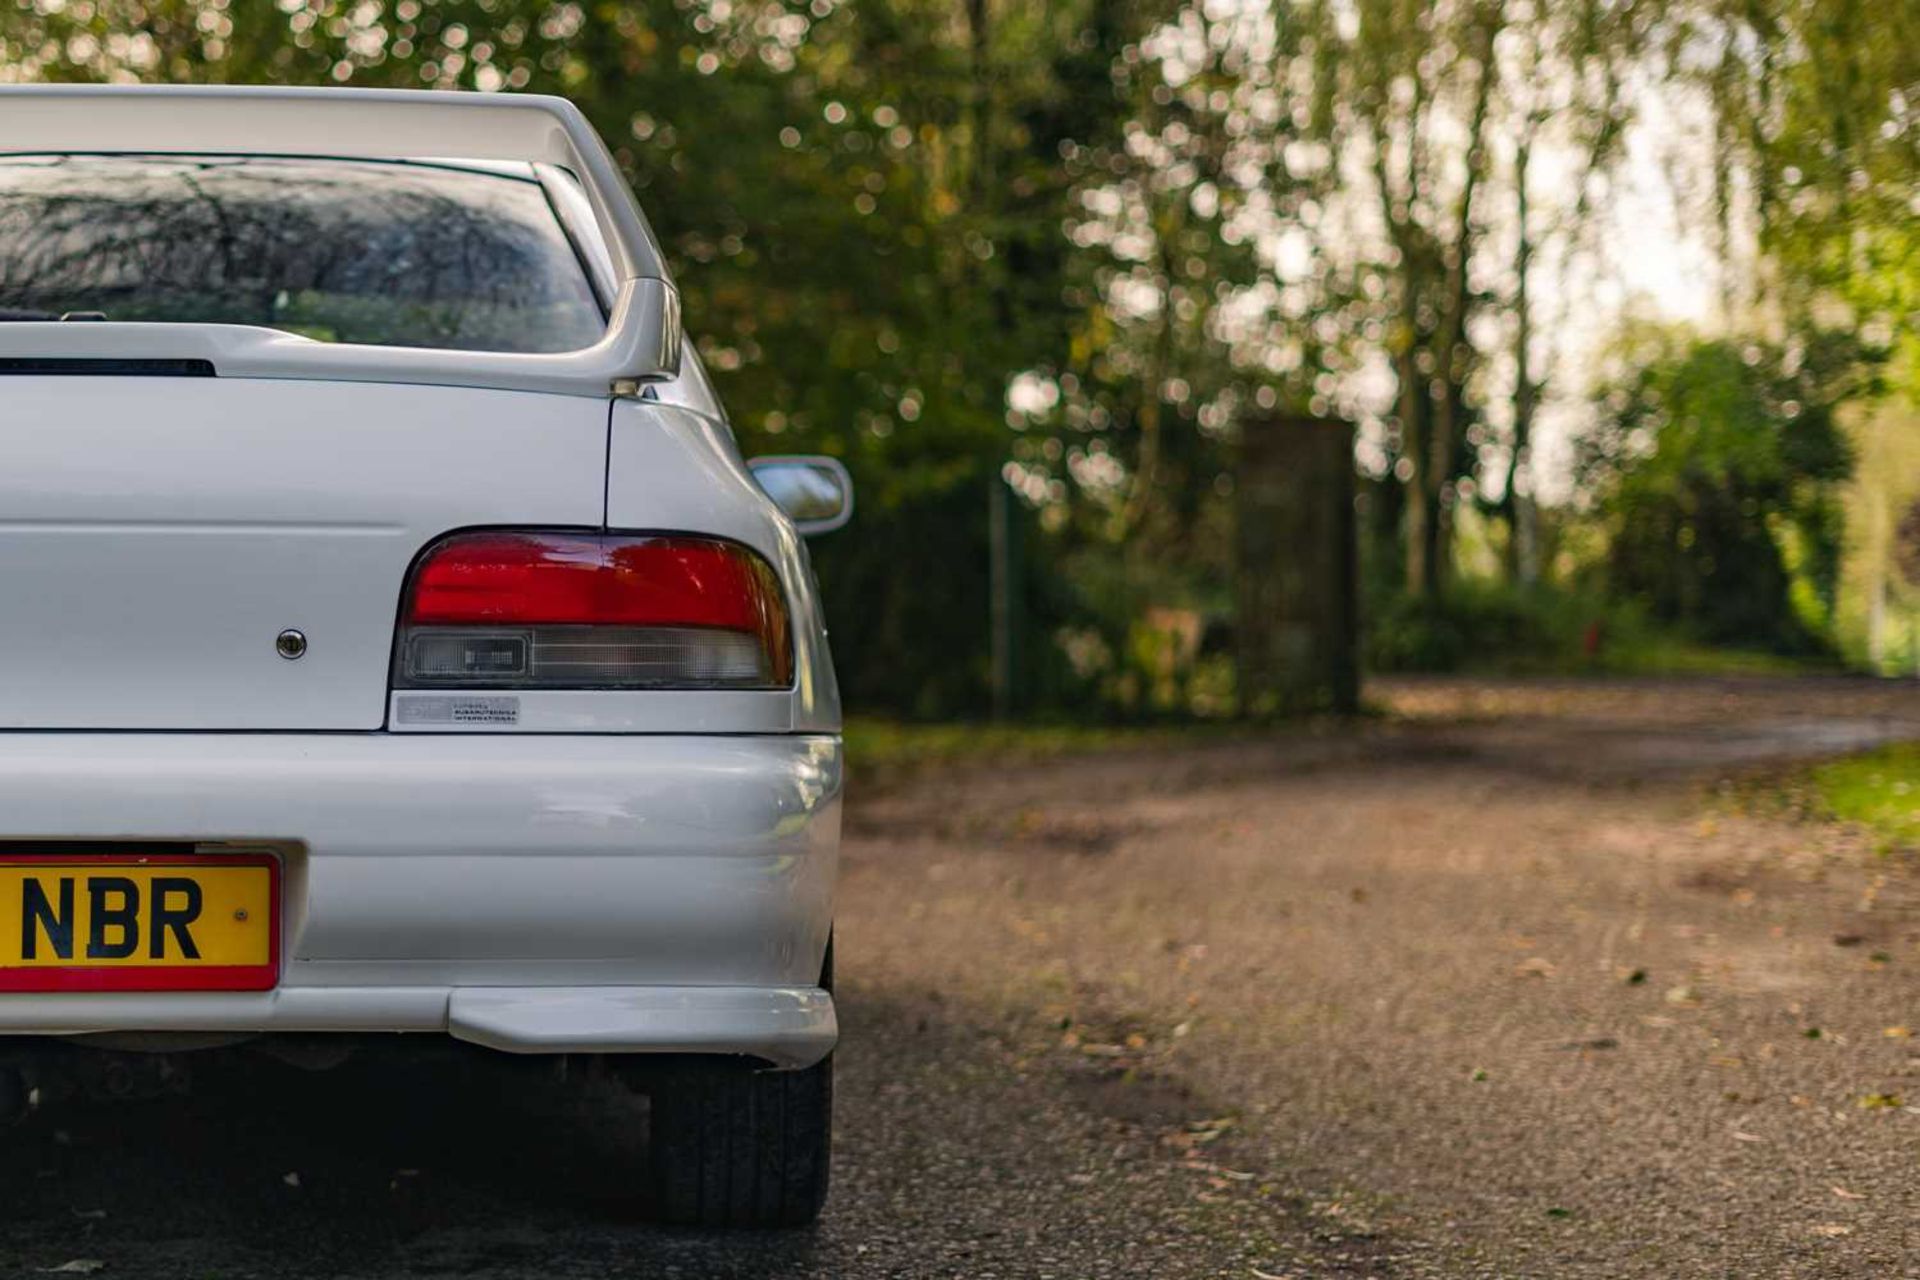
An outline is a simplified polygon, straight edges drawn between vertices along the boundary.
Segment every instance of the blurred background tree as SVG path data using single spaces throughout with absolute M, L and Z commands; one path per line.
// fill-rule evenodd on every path
M 0 79 L 272 82 L 561 92 L 593 119 L 649 207 L 747 451 L 820 451 L 846 460 L 861 490 L 861 519 L 815 546 L 844 681 L 854 706 L 923 718 L 985 712 L 996 687 L 1012 708 L 1130 716 L 1224 714 L 1234 705 L 1229 658 L 1235 440 L 1250 414 L 1340 415 L 1357 427 L 1370 655 L 1376 667 L 1713 664 L 1712 645 L 1912 667 L 1899 615 L 1920 605 L 1894 569 L 1895 525 L 1920 492 L 1920 243 L 1912 213 L 1920 188 L 1920 0 L 1199 0 L 638 0 L 0 0 Z M 1660 237 L 1706 244 L 1702 283 L 1713 304 L 1677 322 L 1623 282 Z M 1664 186 L 1671 228 L 1636 225 L 1648 185 Z M 995 663 L 994 564 L 1008 643 Z
M 1842 533 L 1838 487 L 1851 473 L 1852 453 L 1835 417 L 1854 389 L 1847 382 L 1861 364 L 1848 343 L 1832 336 L 1784 351 L 1665 332 L 1631 334 L 1618 353 L 1616 381 L 1602 393 L 1602 417 L 1582 439 L 1577 477 L 1607 526 L 1609 584 L 1656 619 L 1684 627 L 1710 642 L 1791 653 L 1819 651 L 1836 599 Z
M 1895 524 L 1920 491 L 1920 325 L 1920 233 L 1913 214 L 1920 187 L 1920 44 L 1911 37 L 1920 18 L 1917 0 L 1868 5 L 1846 0 L 1720 0 L 1686 8 L 1670 28 L 1664 66 L 1677 82 L 1699 84 L 1710 103 L 1714 154 L 1712 202 L 1722 259 L 1738 266 L 1723 274 L 1723 310 L 1747 332 L 1787 343 L 1828 332 L 1847 334 L 1859 359 L 1883 367 L 1885 384 L 1867 382 L 1841 403 L 1839 419 L 1860 462 L 1834 518 L 1844 521 L 1841 591 L 1824 638 L 1875 669 L 1920 669 L 1920 628 L 1899 628 L 1899 613 L 1920 614 L 1920 603 L 1894 567 Z

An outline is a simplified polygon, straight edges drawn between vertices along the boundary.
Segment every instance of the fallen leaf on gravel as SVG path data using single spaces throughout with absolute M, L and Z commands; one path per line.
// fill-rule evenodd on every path
M 42 1273 L 89 1274 L 104 1270 L 106 1262 L 96 1259 L 81 1258 L 71 1260 L 53 1267 L 41 1268 Z
M 1856 909 L 1861 912 L 1872 912 L 1876 907 L 1878 897 L 1885 884 L 1885 877 L 1879 877 L 1862 892 L 1856 904 Z
M 1883 1035 L 1888 1038 L 1902 1039 L 1911 1037 L 1912 1033 L 1911 1029 L 1905 1026 L 1889 1026 L 1883 1031 Z
M 1231 1115 L 1192 1122 L 1186 1127 L 1196 1143 L 1203 1145 L 1217 1140 L 1236 1125 L 1237 1121 Z
M 1179 1167 L 1192 1171 L 1206 1173 L 1220 1179 L 1237 1182 L 1249 1182 L 1255 1180 L 1257 1174 L 1227 1168 L 1210 1162 L 1191 1159 L 1181 1162 Z
M 1829 1238 L 1839 1237 L 1851 1234 L 1852 1228 L 1843 1224 L 1831 1223 L 1817 1225 L 1811 1228 L 1812 1234 Z
M 1236 1122 L 1231 1116 L 1189 1122 L 1182 1130 L 1163 1134 L 1161 1140 L 1163 1144 L 1181 1150 L 1190 1150 L 1216 1141 L 1235 1126 Z
M 1899 1095 L 1888 1093 L 1875 1093 L 1863 1095 L 1859 1098 L 1857 1104 L 1861 1109 L 1899 1109 L 1903 1104 Z
M 1833 1194 L 1841 1198 L 1849 1200 L 1863 1200 L 1867 1198 L 1864 1194 L 1851 1191 L 1836 1184 L 1830 1188 Z

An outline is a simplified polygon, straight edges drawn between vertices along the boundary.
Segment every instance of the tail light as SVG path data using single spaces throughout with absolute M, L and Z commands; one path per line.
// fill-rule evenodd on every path
M 765 560 L 743 545 L 715 538 L 520 531 L 455 534 L 432 546 L 418 562 L 408 585 L 398 640 L 395 683 L 404 688 L 737 689 L 785 688 L 792 682 L 792 658 L 786 606 L 778 579 Z

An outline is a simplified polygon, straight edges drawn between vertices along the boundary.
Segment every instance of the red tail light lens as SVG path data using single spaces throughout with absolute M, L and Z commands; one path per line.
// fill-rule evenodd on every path
M 778 578 L 764 559 L 741 544 L 709 537 L 528 532 L 461 533 L 442 540 L 423 555 L 408 586 L 395 670 L 401 688 L 782 688 L 791 684 L 792 663 L 787 611 Z

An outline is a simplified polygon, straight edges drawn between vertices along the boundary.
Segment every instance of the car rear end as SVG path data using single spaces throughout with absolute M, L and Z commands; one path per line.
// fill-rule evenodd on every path
M 841 778 L 837 696 L 803 544 L 748 471 L 694 362 L 678 351 L 677 306 L 655 246 L 598 141 L 565 103 L 420 94 L 7 90 L 0 105 L 0 432 L 9 460 L 0 480 L 0 763 L 0 1024 L 17 1070 L 33 1073 L 36 1037 L 156 1050 L 279 1033 L 423 1032 L 517 1054 L 592 1055 L 653 1093 L 654 1205 L 676 1221 L 769 1225 L 810 1219 L 823 1198 L 834 1008 L 827 986 Z

